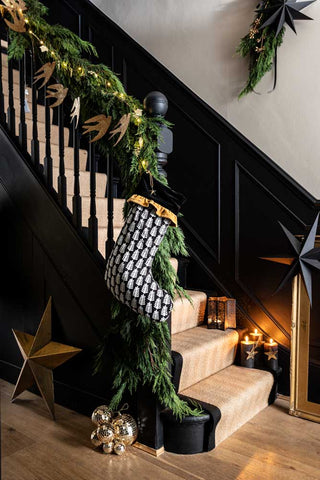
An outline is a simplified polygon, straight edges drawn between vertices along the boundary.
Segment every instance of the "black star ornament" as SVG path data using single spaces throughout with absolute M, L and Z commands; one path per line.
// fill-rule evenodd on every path
M 311 307 L 312 305 L 312 276 L 310 266 L 320 271 L 320 248 L 314 248 L 320 213 L 318 214 L 307 237 L 302 242 L 298 239 L 285 227 L 279 222 L 280 225 L 290 243 L 293 251 L 293 255 L 286 257 L 287 256 L 279 257 L 259 257 L 262 259 L 271 261 L 277 263 L 285 264 L 291 266 L 275 292 L 276 295 L 284 286 L 287 282 L 293 278 L 297 274 L 301 272 L 310 302 Z
M 296 33 L 294 21 L 297 20 L 312 20 L 312 18 L 302 13 L 301 10 L 305 8 L 317 0 L 310 0 L 306 1 L 296 2 L 296 0 L 282 0 L 268 7 L 264 8 L 263 7 L 258 9 L 257 12 L 270 12 L 270 17 L 261 25 L 260 30 L 268 26 L 275 25 L 277 26 L 276 31 L 276 36 L 278 35 L 285 23 Z

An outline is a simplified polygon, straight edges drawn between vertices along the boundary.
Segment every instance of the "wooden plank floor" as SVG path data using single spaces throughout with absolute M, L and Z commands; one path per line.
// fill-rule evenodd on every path
M 106 455 L 92 449 L 90 442 L 90 433 L 93 429 L 90 419 L 62 407 L 56 406 L 57 422 L 52 422 L 41 399 L 27 391 L 13 404 L 9 403 L 13 388 L 11 384 L 0 380 L 1 396 L 2 480 L 109 480 L 210 480 L 320 480 L 320 425 L 287 415 L 288 405 L 286 401 L 278 399 L 275 405 L 268 407 L 210 453 L 190 456 L 180 456 L 168 453 L 156 458 L 130 446 L 126 456 Z

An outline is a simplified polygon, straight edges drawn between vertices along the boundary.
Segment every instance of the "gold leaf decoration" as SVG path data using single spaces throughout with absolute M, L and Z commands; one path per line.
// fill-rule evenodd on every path
M 74 99 L 73 105 L 71 110 L 70 115 L 71 120 L 70 122 L 71 124 L 73 120 L 76 119 L 75 126 L 76 129 L 78 126 L 80 114 L 80 97 L 78 97 Z
M 52 108 L 62 104 L 67 94 L 69 88 L 65 88 L 62 84 L 54 84 L 47 87 L 47 94 L 46 98 L 55 98 L 58 100 L 49 106 Z
M 125 134 L 128 128 L 130 120 L 130 113 L 123 115 L 116 126 L 110 133 L 110 139 L 116 135 L 118 133 L 120 134 L 118 138 L 118 139 L 114 145 L 115 146 L 118 144 Z
M 56 65 L 56 62 L 49 62 L 43 65 L 42 65 L 40 69 L 35 72 L 34 80 L 34 84 L 35 83 L 42 78 L 44 79 L 43 82 L 39 88 L 39 89 L 46 85 L 53 73 Z
M 86 130 L 82 133 L 85 134 L 89 133 L 93 131 L 97 131 L 98 133 L 94 138 L 90 140 L 90 143 L 94 142 L 100 139 L 105 135 L 109 128 L 111 123 L 112 117 L 110 116 L 106 117 L 103 113 L 99 115 L 95 116 L 87 120 L 83 126 L 83 128 Z M 93 124 L 94 122 L 94 125 L 90 125 L 88 124 Z

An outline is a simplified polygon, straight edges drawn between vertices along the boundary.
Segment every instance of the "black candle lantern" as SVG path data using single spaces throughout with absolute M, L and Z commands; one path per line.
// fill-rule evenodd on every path
M 216 329 L 225 330 L 228 328 L 236 328 L 236 300 L 231 298 L 223 297 L 209 297 L 208 302 L 208 316 L 207 327 Z

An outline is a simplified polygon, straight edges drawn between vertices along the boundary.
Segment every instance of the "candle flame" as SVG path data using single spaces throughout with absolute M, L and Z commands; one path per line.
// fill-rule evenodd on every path
M 249 337 L 247 336 L 245 336 L 245 342 L 248 342 L 249 341 Z
M 271 337 L 269 340 L 269 343 L 274 343 L 274 341 Z
M 255 334 L 258 334 L 258 330 L 256 328 L 254 331 Z

